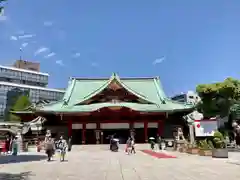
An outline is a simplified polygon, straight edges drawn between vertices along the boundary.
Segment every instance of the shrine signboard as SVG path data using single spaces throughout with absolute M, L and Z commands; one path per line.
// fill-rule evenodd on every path
M 198 137 L 206 137 L 213 136 L 216 130 L 217 132 L 218 128 L 218 123 L 217 119 L 205 119 L 201 120 L 195 120 L 194 122 L 195 136 Z

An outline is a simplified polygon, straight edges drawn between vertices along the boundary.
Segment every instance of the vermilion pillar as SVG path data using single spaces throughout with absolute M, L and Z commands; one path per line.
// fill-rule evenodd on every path
M 68 119 L 68 137 L 71 137 L 72 135 L 72 120 Z
M 161 136 L 163 135 L 164 129 L 164 121 L 163 120 L 159 120 L 158 123 L 158 135 Z
M 148 121 L 145 120 L 144 123 L 144 134 L 145 142 L 148 142 Z
M 86 133 L 86 123 L 83 123 L 82 126 L 82 144 L 85 144 L 86 140 L 85 131 Z

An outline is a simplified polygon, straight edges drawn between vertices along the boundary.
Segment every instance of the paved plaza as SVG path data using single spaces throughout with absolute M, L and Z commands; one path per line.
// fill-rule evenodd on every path
M 26 162 L 15 163 L 11 162 L 10 163 L 0 164 L 0 179 L 9 180 L 24 180 L 24 178 L 31 180 L 110 180 L 163 180 L 167 179 L 176 180 L 224 180 L 228 179 L 235 180 L 240 179 L 240 163 L 238 163 L 240 159 L 240 153 L 230 153 L 230 157 L 228 160 L 224 159 L 213 159 L 209 157 L 202 157 L 173 152 L 168 152 L 172 155 L 178 156 L 176 159 L 158 159 L 138 151 L 136 155 L 126 155 L 123 151 L 124 147 L 122 145 L 120 152 L 111 152 L 108 150 L 108 146 L 100 145 L 102 146 L 94 145 L 91 146 L 75 146 L 72 151 L 67 156 L 68 161 L 60 163 L 56 156 L 53 162 L 48 162 L 44 159 Z M 137 149 L 147 148 L 139 145 Z

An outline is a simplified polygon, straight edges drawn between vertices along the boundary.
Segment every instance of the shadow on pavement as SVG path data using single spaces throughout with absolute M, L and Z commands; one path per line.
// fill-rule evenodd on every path
M 47 156 L 43 155 L 20 155 L 14 156 L 11 155 L 7 156 L 0 156 L 0 164 L 18 163 L 25 162 L 39 161 L 42 160 L 47 159 Z
M 31 179 L 28 177 L 32 175 L 31 172 L 24 172 L 22 173 L 15 174 L 11 173 L 0 173 L 0 179 L 3 180 L 27 180 Z

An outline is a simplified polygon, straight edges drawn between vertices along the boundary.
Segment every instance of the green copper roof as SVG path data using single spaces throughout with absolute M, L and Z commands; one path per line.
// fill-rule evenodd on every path
M 125 89 L 134 94 L 140 98 L 141 98 L 152 103 L 161 103 L 166 97 L 166 96 L 163 90 L 159 87 L 160 83 L 159 78 L 125 78 L 121 79 L 115 74 L 114 74 L 108 79 L 71 79 L 69 83 L 69 86 L 64 96 L 64 100 L 69 104 L 67 105 L 74 105 L 83 102 L 83 101 L 88 99 L 99 93 L 107 87 L 111 82 L 115 80 L 121 84 Z
M 158 77 L 152 78 L 121 78 L 115 73 L 108 79 L 97 79 L 71 78 L 69 82 L 68 87 L 62 100 L 45 106 L 38 111 L 61 112 L 89 112 L 97 110 L 105 107 L 118 106 L 123 106 L 138 111 L 161 112 L 189 109 L 193 107 L 182 103 L 174 102 L 168 99 L 164 92 Z M 124 102 L 118 103 L 98 103 L 87 105 L 80 105 L 85 101 L 91 98 L 101 92 L 110 85 L 113 81 L 117 82 L 127 91 L 135 95 L 140 99 L 144 100 L 145 104 L 131 103 Z

